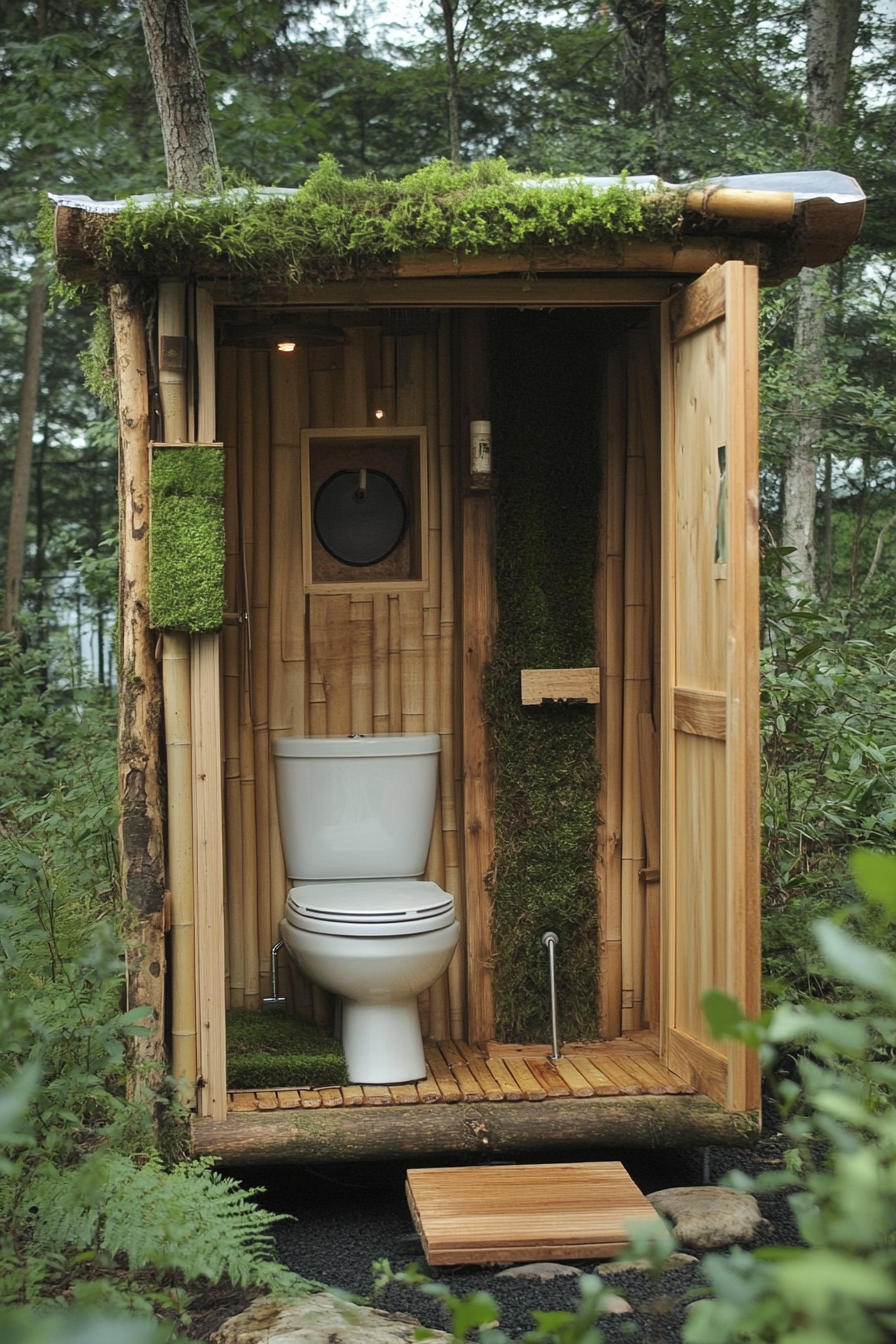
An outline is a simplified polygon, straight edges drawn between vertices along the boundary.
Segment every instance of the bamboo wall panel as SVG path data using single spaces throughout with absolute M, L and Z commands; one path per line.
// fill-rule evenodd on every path
M 335 735 L 435 731 L 442 740 L 437 810 L 426 876 L 453 893 L 462 920 L 463 896 L 457 845 L 457 787 L 454 749 L 454 627 L 451 388 L 448 322 L 378 323 L 367 318 L 363 325 L 345 327 L 345 345 L 301 348 L 288 355 L 223 349 L 219 355 L 218 424 L 226 446 L 227 611 L 249 619 L 227 627 L 224 640 L 224 717 L 228 908 L 230 915 L 231 1003 L 255 1008 L 268 989 L 269 963 L 288 886 L 280 844 L 270 740 L 278 734 Z M 358 428 L 370 424 L 428 426 L 428 487 L 424 516 L 417 521 L 429 559 L 429 586 L 425 589 L 366 592 L 362 581 L 336 594 L 305 594 L 301 538 L 300 447 L 303 428 Z M 421 1019 L 429 1035 L 462 1035 L 465 1024 L 463 949 L 449 972 L 421 1001 Z M 328 996 L 289 971 L 292 1006 L 331 1026 L 334 1008 Z

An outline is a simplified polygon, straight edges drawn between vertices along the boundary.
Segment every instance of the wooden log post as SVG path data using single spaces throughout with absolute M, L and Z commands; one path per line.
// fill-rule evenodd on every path
M 162 809 L 159 781 L 161 682 L 149 620 L 148 597 L 149 442 L 147 346 L 143 314 L 129 285 L 113 284 L 109 292 L 119 399 L 119 511 L 120 561 L 119 779 L 121 812 L 119 831 L 122 890 L 126 906 L 133 914 L 126 955 L 128 1008 L 146 1006 L 148 1035 L 129 1038 L 129 1090 L 133 1096 L 160 1084 L 165 1068 L 164 1005 L 165 959 L 164 922 L 165 884 Z

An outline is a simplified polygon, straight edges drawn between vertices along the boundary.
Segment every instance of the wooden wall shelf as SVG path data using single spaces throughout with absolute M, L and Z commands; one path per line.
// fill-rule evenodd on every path
M 593 667 L 559 669 L 522 669 L 521 674 L 521 696 L 523 705 L 534 706 L 552 702 L 596 704 L 600 702 L 600 669 Z

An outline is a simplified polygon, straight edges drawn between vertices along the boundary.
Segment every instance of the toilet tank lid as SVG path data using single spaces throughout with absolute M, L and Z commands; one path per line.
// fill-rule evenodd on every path
M 368 736 L 344 737 L 281 737 L 272 739 L 272 751 L 275 756 L 288 757 L 338 759 L 343 758 L 395 757 L 438 754 L 440 747 L 440 739 L 437 733 L 383 734 Z

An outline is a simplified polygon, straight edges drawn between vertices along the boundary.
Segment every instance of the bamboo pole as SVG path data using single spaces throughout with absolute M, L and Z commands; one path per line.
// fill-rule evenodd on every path
M 270 736 L 302 735 L 305 726 L 305 601 L 302 565 L 300 491 L 300 456 L 301 428 L 308 423 L 309 403 L 306 351 L 300 348 L 291 354 L 279 353 L 273 357 L 270 370 L 271 406 L 271 541 L 268 680 Z M 273 758 L 269 754 L 269 856 L 271 891 L 270 925 L 267 933 L 272 947 L 279 939 L 279 924 L 289 886 L 279 828 Z M 287 978 L 288 996 L 293 1007 L 311 1012 L 311 996 L 309 983 L 297 972 L 295 979 Z
M 224 626 L 222 634 L 223 675 L 224 795 L 225 804 L 226 888 L 230 976 L 229 981 L 229 1006 L 243 1008 L 246 982 L 244 936 L 240 759 L 240 655 L 242 631 L 239 625 Z M 242 613 L 244 606 L 239 539 L 239 492 L 237 450 L 237 362 L 235 348 L 222 348 L 219 353 L 219 376 L 217 380 L 217 423 L 224 446 L 225 468 L 225 610 L 233 614 Z
M 326 736 L 347 736 L 351 731 L 352 687 L 352 653 L 351 598 L 349 594 L 332 595 L 312 595 L 310 623 L 311 641 L 316 654 L 325 699 L 326 719 Z
M 242 931 L 245 974 L 244 1006 L 254 1010 L 260 1006 L 257 901 L 258 882 L 257 859 L 256 787 L 252 713 L 253 647 L 255 633 L 252 606 L 252 598 L 255 563 L 254 450 L 252 362 L 250 352 L 240 350 L 238 358 L 238 446 L 242 575 L 248 621 L 243 628 L 240 692 L 240 725 L 239 736 L 242 845 Z
M 627 431 L 624 582 L 625 602 L 623 722 L 622 875 L 623 1029 L 640 1029 L 642 1024 L 644 981 L 644 884 L 640 875 L 646 860 L 641 796 L 638 715 L 650 711 L 650 638 L 652 622 L 648 604 L 650 577 L 643 431 L 638 400 L 637 364 L 639 351 L 637 341 L 627 341 L 628 426 Z
M 196 999 L 197 983 L 194 930 L 193 773 L 190 703 L 190 637 L 184 633 L 170 632 L 163 639 L 162 684 L 165 727 L 167 791 L 167 866 L 170 897 L 171 1023 L 171 1071 L 178 1083 L 180 1100 L 187 1105 L 193 1101 L 197 1070 Z M 159 387 L 165 439 L 170 442 L 186 442 L 190 436 L 187 425 L 185 383 L 187 342 L 185 284 L 178 281 L 161 281 L 158 293 Z
M 344 331 L 348 342 L 344 348 L 344 425 L 354 427 L 359 427 L 367 425 L 367 365 L 365 335 L 365 329 L 346 326 Z
M 381 339 L 381 398 L 384 424 L 391 425 L 396 424 L 396 341 L 394 336 L 383 335 Z
M 400 425 L 418 425 L 423 424 L 426 370 L 426 352 L 425 337 L 422 331 L 396 337 L 396 423 Z
M 275 941 L 271 881 L 271 827 L 277 823 L 271 792 L 272 766 L 269 747 L 269 669 L 271 542 L 271 476 L 269 358 L 267 352 L 255 351 L 251 356 L 253 460 L 253 528 L 254 558 L 251 588 L 250 616 L 252 633 L 251 705 L 255 775 L 258 962 L 259 992 L 262 999 L 270 994 L 270 951 Z
M 390 725 L 390 670 L 389 639 L 391 602 L 385 593 L 374 593 L 372 606 L 373 624 L 372 671 L 373 689 L 373 729 L 375 734 L 388 732 Z
M 227 1113 L 224 957 L 225 940 L 223 896 L 224 878 L 222 838 L 223 814 L 220 725 L 220 671 L 218 635 L 213 632 L 193 635 L 191 653 L 191 717 L 193 728 L 193 764 L 194 868 L 198 1028 L 198 1059 L 203 1082 L 198 1098 L 199 1115 L 223 1121 Z
M 388 679 L 389 733 L 400 733 L 402 728 L 401 685 L 401 634 L 399 596 L 390 594 L 388 598 L 389 608 L 388 639 Z
M 352 594 L 350 608 L 351 638 L 351 732 L 367 736 L 373 733 L 373 598 L 359 594 Z
M 612 1039 L 621 1035 L 622 988 L 621 891 L 623 765 L 622 761 L 623 687 L 624 536 L 626 427 L 625 361 L 621 349 L 608 350 L 604 372 L 601 418 L 601 446 L 603 491 L 600 507 L 600 562 L 598 573 L 596 626 L 598 662 L 602 674 L 601 703 L 596 712 L 598 724 L 597 747 L 601 768 L 601 783 L 598 798 L 598 856 L 599 1013 L 601 1038 Z
M 402 591 L 399 596 L 401 732 L 422 732 L 424 728 L 424 660 L 423 595 L 420 590 Z
M 123 897 L 137 914 L 133 939 L 126 952 L 128 1009 L 144 1004 L 149 1011 L 146 1036 L 128 1038 L 129 1092 L 134 1095 L 160 1086 L 165 1061 L 164 1026 L 165 948 L 163 913 L 165 884 L 162 803 L 158 773 L 161 688 L 148 612 L 148 583 L 149 433 L 146 334 L 140 305 L 128 285 L 114 284 L 109 290 L 118 394 L 119 449 L 120 631 L 118 758 L 120 808 L 119 845 Z
M 188 1106 L 193 1100 L 197 1072 L 195 954 L 194 932 L 192 757 L 190 701 L 190 638 L 186 634 L 170 632 L 164 636 L 162 655 L 168 802 L 167 854 L 171 912 L 170 944 L 172 975 L 171 1017 L 171 1074 L 178 1082 L 181 1102 Z
M 424 732 L 437 732 L 439 727 L 441 610 L 441 573 L 442 559 L 441 536 L 441 480 L 439 452 L 438 351 L 437 332 L 433 329 L 425 334 L 425 367 L 426 377 L 424 406 L 427 435 L 427 471 L 428 493 L 425 543 L 429 547 L 428 586 L 423 596 L 423 630 Z
M 432 473 L 440 479 L 440 663 L 438 729 L 440 736 L 440 789 L 445 858 L 445 889 L 454 897 L 455 913 L 461 928 L 458 945 L 449 967 L 450 1031 L 453 1039 L 464 1039 L 466 1016 L 466 928 L 463 885 L 458 845 L 458 783 L 456 777 L 455 727 L 456 711 L 454 577 L 454 485 L 452 465 L 451 324 L 449 314 L 440 315 L 437 348 L 438 369 L 438 469 Z

